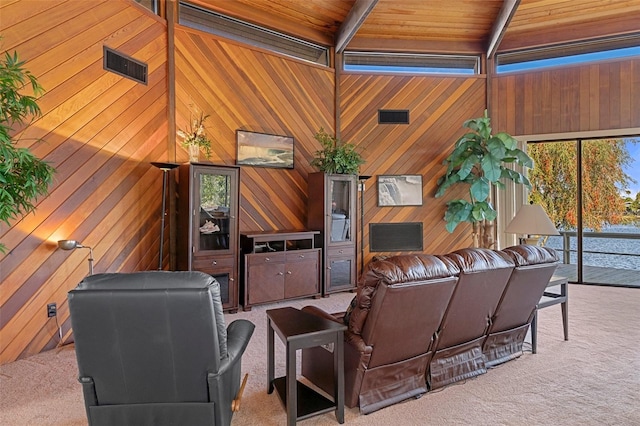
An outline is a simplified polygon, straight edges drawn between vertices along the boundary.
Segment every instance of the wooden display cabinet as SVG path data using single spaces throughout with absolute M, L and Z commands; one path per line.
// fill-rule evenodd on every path
M 320 258 L 321 250 L 314 245 L 314 236 L 320 232 L 314 231 L 275 231 L 273 232 L 260 232 L 241 234 L 241 247 L 243 255 L 242 273 L 243 309 L 248 311 L 254 305 L 304 297 L 319 296 L 321 292 L 320 267 Z
M 238 275 L 239 268 L 238 255 L 238 244 L 239 168 L 234 166 L 220 166 L 207 163 L 187 163 L 179 166 L 178 199 L 177 266 L 179 270 L 204 272 L 214 277 L 220 284 L 223 307 L 226 311 L 237 312 L 239 304 Z
M 309 174 L 308 181 L 308 222 L 306 226 L 310 229 L 320 231 L 316 246 L 323 249 L 323 295 L 341 291 L 348 291 L 356 289 L 356 219 L 357 179 L 356 175 L 334 174 L 327 174 L 319 172 Z

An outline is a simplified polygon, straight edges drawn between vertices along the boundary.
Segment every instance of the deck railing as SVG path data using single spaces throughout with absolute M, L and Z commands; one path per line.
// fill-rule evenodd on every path
M 640 234 L 626 233 L 591 232 L 583 232 L 583 238 L 602 238 L 615 239 L 636 240 L 640 240 Z M 561 231 L 560 233 L 563 238 L 562 248 L 563 258 L 563 263 L 567 264 L 571 264 L 570 255 L 571 252 L 578 252 L 574 249 L 571 249 L 570 240 L 571 237 L 577 237 L 577 231 Z M 589 253 L 626 256 L 640 257 L 640 253 L 629 253 L 617 252 L 597 251 L 583 250 L 583 253 Z

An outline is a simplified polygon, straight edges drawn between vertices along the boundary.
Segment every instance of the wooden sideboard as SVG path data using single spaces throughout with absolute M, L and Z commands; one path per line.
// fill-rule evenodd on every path
M 314 240 L 319 231 L 274 231 L 268 232 L 242 233 L 240 237 L 243 260 L 241 265 L 243 310 L 249 310 L 254 305 L 304 297 L 319 296 L 322 290 L 320 277 L 321 249 L 315 247 Z

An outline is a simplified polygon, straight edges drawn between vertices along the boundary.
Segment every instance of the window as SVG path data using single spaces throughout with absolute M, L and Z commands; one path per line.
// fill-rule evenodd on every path
M 479 57 L 475 56 L 447 55 L 419 54 L 386 53 L 368 52 L 350 52 L 348 51 L 344 53 L 344 71 L 372 72 L 401 73 L 426 74 L 458 74 L 471 75 L 479 73 Z
M 329 49 L 318 45 L 261 27 L 185 3 L 181 2 L 179 6 L 179 24 L 241 42 L 307 61 L 327 66 L 329 62 Z
M 640 55 L 640 35 L 624 37 L 605 39 L 586 42 L 561 45 L 544 48 L 498 54 L 496 58 L 497 72 L 502 73 L 514 71 L 529 70 L 561 65 L 574 64 L 617 58 Z
M 152 11 L 153 13 L 158 14 L 158 0 L 134 0 L 138 3 L 148 9 Z

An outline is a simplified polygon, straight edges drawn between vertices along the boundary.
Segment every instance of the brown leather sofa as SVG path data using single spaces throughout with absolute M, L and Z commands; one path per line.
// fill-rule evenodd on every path
M 347 321 L 348 329 L 345 333 L 345 402 L 348 407 L 359 406 L 362 413 L 366 414 L 409 398 L 420 396 L 429 390 L 485 373 L 487 367 L 519 356 L 522 352 L 522 342 L 537 302 L 540 298 L 557 262 L 557 256 L 552 250 L 529 246 L 518 246 L 500 251 L 477 249 L 463 249 L 443 256 L 423 255 L 403 255 L 374 260 L 368 264 L 358 284 L 357 294 L 347 312 L 330 314 L 310 305 L 303 310 L 337 321 Z M 313 384 L 330 393 L 333 389 L 331 370 L 333 361 L 332 353 L 326 348 L 311 348 L 302 351 L 302 374 Z
M 417 397 L 427 392 L 425 376 L 442 319 L 457 282 L 455 266 L 446 260 L 430 255 L 402 255 L 369 263 L 358 285 L 358 290 L 350 311 L 345 339 L 344 357 L 345 363 L 345 404 L 349 407 L 359 406 L 362 413 L 368 413 L 411 397 Z M 302 375 L 331 395 L 333 391 L 333 375 L 326 373 L 332 371 L 333 355 L 323 347 L 302 350 Z M 345 313 L 331 315 L 315 307 L 307 306 L 303 310 L 337 321 L 343 321 Z

